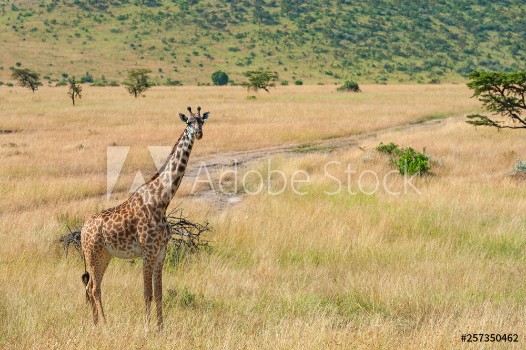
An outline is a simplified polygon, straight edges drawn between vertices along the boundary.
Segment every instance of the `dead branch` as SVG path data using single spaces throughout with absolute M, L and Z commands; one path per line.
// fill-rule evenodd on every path
M 207 250 L 210 248 L 209 241 L 203 239 L 203 235 L 211 231 L 208 221 L 203 224 L 191 222 L 184 217 L 182 209 L 175 208 L 174 210 L 167 215 L 166 220 L 171 231 L 172 237 L 170 243 L 177 249 L 186 251 L 190 253 L 194 253 L 202 249 Z
M 69 232 L 59 237 L 59 242 L 63 244 L 63 247 L 65 251 L 66 257 L 67 257 L 69 250 L 69 246 L 72 245 L 82 256 L 81 251 L 81 231 L 80 229 L 74 230 L 72 230 L 68 227 Z

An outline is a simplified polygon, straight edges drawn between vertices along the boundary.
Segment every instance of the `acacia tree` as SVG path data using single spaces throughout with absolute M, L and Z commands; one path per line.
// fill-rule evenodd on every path
M 69 87 L 68 96 L 71 98 L 73 106 L 75 105 L 75 99 L 77 96 L 80 100 L 81 96 L 82 91 L 82 87 L 80 82 L 76 81 L 75 77 L 68 79 Z
M 243 74 L 248 78 L 248 81 L 241 83 L 242 86 L 247 87 L 247 90 L 252 90 L 256 92 L 260 89 L 262 89 L 269 93 L 270 88 L 276 86 L 276 82 L 278 79 L 278 73 L 274 72 L 260 68 L 254 71 L 248 71 Z
M 468 115 L 468 119 L 467 123 L 477 126 L 492 126 L 499 129 L 504 128 L 515 129 L 526 128 L 526 71 L 513 73 L 495 72 L 473 72 L 468 75 L 470 80 L 467 84 L 474 92 L 472 97 L 476 97 L 483 105 L 485 109 L 494 115 L 490 117 L 478 114 Z M 504 116 L 507 120 L 497 120 L 493 119 L 498 115 Z
M 41 86 L 40 77 L 38 73 L 27 68 L 21 69 L 14 68 L 12 74 L 12 78 L 18 81 L 18 84 L 23 87 L 26 87 L 31 89 L 33 93 L 38 89 L 38 86 Z
M 127 79 L 123 83 L 128 92 L 136 98 L 142 95 L 142 93 L 151 87 L 148 74 L 151 73 L 151 70 L 145 69 L 136 69 L 132 70 L 129 70 L 127 74 Z

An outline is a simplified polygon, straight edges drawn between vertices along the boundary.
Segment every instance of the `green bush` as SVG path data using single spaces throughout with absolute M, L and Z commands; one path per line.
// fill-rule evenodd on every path
M 385 153 L 390 155 L 396 152 L 398 152 L 400 151 L 397 144 L 392 143 L 385 145 L 382 143 L 380 143 L 380 145 L 376 147 L 376 150 L 382 153 Z
M 430 167 L 429 161 L 429 157 L 423 153 L 417 152 L 411 148 L 402 149 L 398 160 L 393 160 L 395 165 L 401 174 L 414 175 L 414 174 L 423 175 L 429 171 Z
M 225 72 L 218 70 L 211 75 L 211 79 L 214 85 L 219 86 L 225 85 L 228 84 L 229 80 L 229 77 Z
M 172 80 L 171 78 L 167 78 L 166 83 L 165 81 L 164 85 L 169 86 L 181 86 L 183 85 L 181 81 L 177 80 Z
M 526 161 L 522 161 L 519 159 L 517 159 L 515 164 L 514 169 L 513 171 L 516 173 L 526 174 Z
M 390 155 L 390 163 L 394 165 L 402 175 L 415 175 L 413 174 L 423 175 L 429 172 L 430 168 L 430 157 L 421 152 L 416 152 L 412 147 L 400 149 L 398 145 L 391 142 L 387 145 L 382 143 L 376 147 L 376 151 Z
M 361 92 L 358 83 L 353 80 L 348 80 L 344 82 L 345 83 L 338 88 L 336 89 L 339 91 L 344 91 L 357 92 Z
M 289 84 L 290 83 L 286 80 L 284 80 L 280 82 L 280 85 L 284 86 L 288 86 Z
M 81 77 L 81 82 L 86 83 L 93 83 L 94 79 L 93 81 L 93 76 L 88 72 L 87 71 L 85 75 Z
M 301 80 L 296 80 L 295 83 L 295 85 L 303 85 L 303 81 Z

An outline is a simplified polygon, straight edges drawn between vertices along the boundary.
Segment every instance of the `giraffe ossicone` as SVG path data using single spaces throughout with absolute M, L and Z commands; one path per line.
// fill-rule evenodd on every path
M 160 170 L 147 182 L 136 190 L 126 201 L 119 205 L 96 214 L 86 221 L 81 232 L 81 244 L 87 270 L 82 277 L 92 309 L 94 323 L 97 324 L 99 320 L 106 321 L 101 301 L 101 285 L 104 274 L 112 257 L 129 259 L 139 257 L 143 259 L 144 294 L 146 319 L 149 323 L 152 297 L 155 301 L 157 314 L 157 324 L 160 329 L 163 323 L 162 308 L 162 273 L 167 244 L 171 237 L 166 220 L 166 210 L 178 188 L 184 175 L 195 139 L 200 140 L 203 135 L 203 125 L 209 116 L 209 112 L 201 114 L 201 108 L 197 106 L 197 113 L 193 113 L 191 107 L 187 107 L 189 115 L 179 114 L 180 119 L 187 125 Z

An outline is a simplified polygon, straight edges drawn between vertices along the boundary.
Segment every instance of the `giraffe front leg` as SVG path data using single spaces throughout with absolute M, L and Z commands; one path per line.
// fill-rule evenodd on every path
M 166 252 L 166 247 L 159 254 L 155 262 L 153 280 L 154 278 L 154 295 L 156 307 L 157 321 L 158 330 L 162 330 L 163 326 L 162 303 L 162 275 L 164 260 Z
M 144 289 L 145 311 L 146 321 L 149 325 L 150 319 L 151 310 L 152 294 L 152 277 L 153 263 L 151 260 L 143 259 L 144 261 L 143 271 L 144 283 Z

